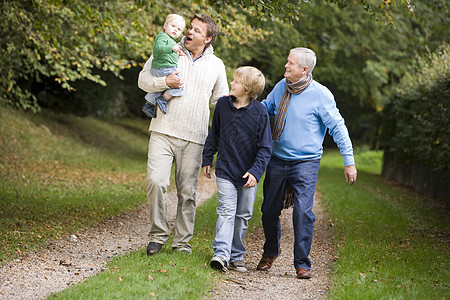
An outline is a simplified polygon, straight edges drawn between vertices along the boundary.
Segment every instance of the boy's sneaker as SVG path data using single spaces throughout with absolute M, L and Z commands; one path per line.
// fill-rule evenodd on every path
M 156 98 L 156 102 L 162 113 L 165 114 L 167 113 L 166 109 L 167 101 L 162 95 Z
M 156 118 L 156 116 L 155 107 L 150 104 L 151 103 L 146 102 L 142 108 L 142 110 L 148 117 L 152 118 Z
M 232 270 L 239 272 L 247 272 L 247 269 L 243 260 L 239 260 L 237 261 L 231 262 L 228 267 L 231 271 Z
M 210 264 L 211 268 L 217 269 L 218 270 L 222 272 L 226 272 L 227 270 L 227 262 L 223 259 L 220 257 L 216 257 L 216 256 L 211 259 Z

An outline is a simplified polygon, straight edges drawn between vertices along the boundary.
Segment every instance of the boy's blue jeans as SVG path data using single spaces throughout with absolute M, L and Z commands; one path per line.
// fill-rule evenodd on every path
M 311 270 L 311 262 L 308 257 L 310 252 L 313 234 L 315 216 L 312 211 L 314 195 L 320 163 L 320 159 L 312 160 L 284 161 L 274 156 L 272 156 L 267 168 L 263 187 L 264 191 L 264 200 L 261 208 L 262 214 L 262 222 L 265 235 L 264 254 L 270 256 L 279 256 L 281 230 L 280 223 L 280 217 L 286 192 L 288 187 L 292 186 L 294 190 L 294 206 L 292 215 L 294 230 L 294 265 L 295 269 L 304 268 Z
M 248 221 L 252 216 L 257 187 L 247 188 L 236 186 L 228 180 L 217 177 L 216 179 L 218 190 L 218 196 L 219 204 L 216 210 L 218 215 L 216 226 L 216 236 L 213 243 L 214 255 L 231 262 L 242 260 L 246 249 L 243 243 L 248 227 Z

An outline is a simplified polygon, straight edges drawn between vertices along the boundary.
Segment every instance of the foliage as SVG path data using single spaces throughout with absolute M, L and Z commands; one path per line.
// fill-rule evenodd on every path
M 95 73 L 95 69 L 112 72 L 118 77 L 120 70 L 136 65 L 134 60 L 146 57 L 145 51 L 149 44 L 146 31 L 152 28 L 151 18 L 143 14 L 143 9 L 138 7 L 131 1 L 113 1 L 105 2 L 72 0 L 68 1 L 52 0 L 28 0 L 24 1 L 0 1 L 2 16 L 0 23 L 0 44 L 2 51 L 0 55 L 0 103 L 12 105 L 35 111 L 39 109 L 35 95 L 31 93 L 31 83 L 40 82 L 48 78 L 67 90 L 73 90 L 73 82 L 79 80 L 89 80 L 104 86 L 105 81 Z
M 309 0 L 294 1 L 290 0 L 272 0 L 268 1 L 254 0 L 208 0 L 207 3 L 217 9 L 221 14 L 231 7 L 239 7 L 247 9 L 255 18 L 268 17 L 272 20 L 276 17 L 289 21 L 298 19 L 302 13 L 302 9 L 304 5 L 309 3 Z M 371 16 L 375 16 L 381 15 L 392 20 L 389 14 L 391 7 L 402 4 L 408 11 L 413 12 L 413 8 L 411 5 L 409 0 L 394 0 L 380 1 L 360 0 L 356 1 L 350 0 L 328 0 L 328 2 L 337 4 L 340 8 L 355 7 L 360 6 L 370 13 Z
M 379 176 L 379 168 L 372 170 L 360 158 L 359 154 L 355 156 L 358 168 L 358 180 L 352 187 L 345 184 L 342 171 L 342 156 L 336 151 L 326 152 L 322 159 L 319 174 L 318 188 L 321 196 L 321 203 L 325 203 L 333 230 L 337 246 L 336 259 L 331 280 L 330 299 L 442 299 L 448 297 L 448 261 L 450 257 L 450 248 L 448 242 L 448 233 L 450 229 L 448 220 L 449 204 L 431 199 L 426 199 L 423 195 L 398 185 L 392 185 Z M 378 156 L 377 166 L 382 158 Z M 375 158 L 371 153 L 370 157 Z
M 393 25 L 388 22 L 376 21 L 367 17 L 367 12 L 358 5 L 341 8 L 337 5 L 320 1 L 311 1 L 301 6 L 301 13 L 295 21 L 287 22 L 282 18 L 273 18 L 261 17 L 259 26 L 254 24 L 254 28 L 263 28 L 263 38 L 256 40 L 243 49 L 239 46 L 218 49 L 220 57 L 225 58 L 225 63 L 230 64 L 228 53 L 233 53 L 231 63 L 252 65 L 261 69 L 266 76 L 268 84 L 265 93 L 269 92 L 274 84 L 283 77 L 284 66 L 288 52 L 291 48 L 302 46 L 309 47 L 316 52 L 318 60 L 314 73 L 314 78 L 331 89 L 352 136 L 357 141 L 371 144 L 375 149 L 378 145 L 377 138 L 379 134 L 380 116 L 391 88 L 403 75 L 415 55 L 429 49 L 434 50 L 449 36 L 448 21 L 448 11 L 442 9 L 445 4 L 445 1 L 419 2 L 414 8 L 415 14 L 412 18 L 405 9 L 393 6 L 389 13 L 395 21 Z M 246 19 L 250 25 L 253 16 L 249 12 Z M 222 31 L 226 32 L 230 29 L 225 26 Z M 250 55 L 250 59 L 244 60 Z
M 144 93 L 136 88 L 136 79 L 143 62 L 151 55 L 154 37 L 160 29 L 168 12 L 178 12 L 188 20 L 199 10 L 213 16 L 219 26 L 220 33 L 214 44 L 215 52 L 225 63 L 229 80 L 237 66 L 248 65 L 258 67 L 266 76 L 267 87 L 262 99 L 283 76 L 285 60 L 290 49 L 299 46 L 311 47 L 318 55 L 318 64 L 313 77 L 331 89 L 346 120 L 353 138 L 376 146 L 380 123 L 379 113 L 383 108 L 391 88 L 403 75 L 416 54 L 435 50 L 442 42 L 449 41 L 448 5 L 446 0 L 421 1 L 412 3 L 406 0 L 390 1 L 368 0 L 284 1 L 223 0 L 219 1 L 199 0 L 168 1 L 156 0 L 112 1 L 104 2 L 73 0 L 0 1 L 2 17 L 0 21 L 0 44 L 3 50 L 0 55 L 0 103 L 37 111 L 41 107 L 78 114 L 103 116 L 142 115 L 140 107 Z
M 383 145 L 386 151 L 392 151 L 408 159 L 418 160 L 427 165 L 434 171 L 450 172 L 450 159 L 448 155 L 450 148 L 450 45 L 446 44 L 435 52 L 418 58 L 417 62 L 405 76 L 392 94 L 384 111 L 383 134 Z
M 34 0 L 16 1 L 0 1 L 2 16 L 0 23 L 0 45 L 2 49 L 0 56 L 0 104 L 12 105 L 35 111 L 40 110 L 35 91 L 35 85 L 44 82 L 52 82 L 63 89 L 73 91 L 76 86 L 75 81 L 88 80 L 104 86 L 106 82 L 96 70 L 108 71 L 120 77 L 120 71 L 137 65 L 136 61 L 141 61 L 147 58 L 153 42 L 153 33 L 158 31 L 167 13 L 177 11 L 184 15 L 183 10 L 191 13 L 202 10 L 222 20 L 231 33 L 228 39 L 233 42 L 247 39 L 240 34 L 244 32 L 250 36 L 263 37 L 263 33 L 245 24 L 256 25 L 258 20 L 272 20 L 276 17 L 286 20 L 293 20 L 302 16 L 300 9 L 308 5 L 308 1 L 303 2 L 282 0 L 264 1 L 255 1 L 251 0 L 237 1 L 228 0 L 216 1 L 198 0 L 194 1 L 170 2 L 160 0 L 110 1 L 106 2 L 71 0 Z M 408 1 L 386 1 L 380 6 L 367 5 L 368 0 L 360 0 L 358 5 L 370 10 L 375 7 L 380 11 L 397 3 L 408 3 Z M 356 6 L 351 0 L 338 0 L 339 7 Z M 244 60 L 252 53 L 251 49 L 239 51 L 242 57 L 237 60 Z M 252 30 L 240 31 L 244 27 Z

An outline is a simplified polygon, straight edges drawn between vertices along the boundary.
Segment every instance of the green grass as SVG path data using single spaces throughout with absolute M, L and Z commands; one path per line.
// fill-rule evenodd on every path
M 45 111 L 37 115 L 9 109 L 0 111 L 0 198 L 0 261 L 6 262 L 26 251 L 37 250 L 50 240 L 94 224 L 103 219 L 134 208 L 146 201 L 144 189 L 148 138 L 148 120 L 101 120 L 89 117 L 81 118 L 69 115 L 60 115 Z M 162 299 L 197 298 L 207 294 L 220 274 L 211 270 L 208 263 L 213 253 L 212 247 L 215 231 L 217 196 L 197 208 L 197 216 L 194 237 L 191 241 L 195 253 L 190 256 L 172 253 L 169 240 L 160 255 L 150 258 L 146 256 L 145 249 L 112 260 L 107 270 L 57 295 L 63 298 L 158 298 Z M 250 222 L 250 229 L 260 225 L 262 192 L 259 188 L 254 218 Z
M 148 136 L 147 132 L 148 120 L 100 120 L 93 118 L 81 118 L 69 115 L 59 115 L 47 112 L 35 115 L 5 108 L 0 109 L 0 200 L 0 263 L 8 261 L 25 251 L 38 249 L 49 240 L 96 223 L 100 220 L 133 208 L 145 202 L 145 177 Z
M 0 112 L 0 232 L 0 263 L 10 260 L 23 252 L 40 248 L 49 240 L 94 224 L 104 218 L 132 209 L 146 201 L 144 192 L 148 136 L 148 120 L 102 120 L 55 114 L 46 112 L 36 115 L 3 108 Z M 351 187 L 346 184 L 343 174 L 342 157 L 335 151 L 327 152 L 322 160 L 318 185 L 325 208 L 332 221 L 337 250 L 330 293 L 330 299 L 449 299 L 449 233 L 448 206 L 445 202 L 432 200 L 407 188 L 388 182 L 380 176 L 382 152 L 362 151 L 357 154 L 358 181 Z M 194 252 L 191 256 L 171 252 L 170 241 L 164 246 L 162 253 L 150 258 L 146 256 L 144 249 L 113 259 L 105 271 L 56 295 L 58 298 L 121 299 L 198 299 L 207 295 L 221 275 L 209 268 L 208 263 L 213 253 L 212 246 L 215 230 L 217 197 L 212 198 L 197 209 L 195 233 L 191 242 Z M 260 226 L 262 191 L 260 184 L 250 228 Z
M 338 246 L 336 262 L 332 279 L 331 299 L 449 299 L 448 285 L 450 281 L 449 230 L 448 207 L 445 202 L 432 200 L 407 188 L 388 182 L 379 175 L 381 164 L 377 161 L 381 159 L 381 152 L 363 152 L 356 156 L 358 171 L 358 180 L 352 187 L 345 185 L 341 156 L 336 152 L 329 152 L 323 157 L 319 177 L 319 188 L 328 212 L 334 225 L 333 229 Z
M 178 253 L 173 253 L 171 249 L 171 240 L 166 243 L 160 254 L 150 257 L 146 256 L 145 249 L 136 251 L 129 255 L 114 258 L 107 266 L 108 270 L 104 271 L 82 283 L 49 297 L 57 296 L 58 299 L 182 299 L 200 299 L 208 294 L 214 287 L 215 281 L 223 276 L 209 267 L 209 261 L 213 255 L 212 243 L 215 236 L 215 224 L 217 219 L 216 208 L 218 201 L 216 195 L 197 208 L 194 236 L 190 243 L 193 248 L 193 254 L 189 255 Z M 249 224 L 250 230 L 260 225 L 260 208 L 262 201 L 262 185 L 259 185 L 257 194 L 254 215 Z

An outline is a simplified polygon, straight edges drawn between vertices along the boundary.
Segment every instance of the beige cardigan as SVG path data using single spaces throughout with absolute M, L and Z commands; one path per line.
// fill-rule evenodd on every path
M 150 131 L 164 134 L 203 145 L 207 137 L 210 112 L 209 105 L 209 100 L 214 105 L 220 97 L 229 92 L 225 69 L 223 61 L 214 55 L 212 46 L 208 46 L 205 50 L 204 55 L 194 62 L 189 53 L 184 47 L 184 38 L 180 43 L 186 56 L 180 56 L 178 62 L 178 69 L 184 81 L 184 94 L 180 97 L 175 97 L 168 101 L 167 110 L 167 114 L 164 114 L 158 109 L 156 118 L 152 119 L 150 125 Z M 138 87 L 146 92 L 159 92 L 168 89 L 165 83 L 165 77 L 155 77 L 150 74 L 151 62 L 154 56 L 151 56 L 145 64 L 139 75 L 138 82 Z

